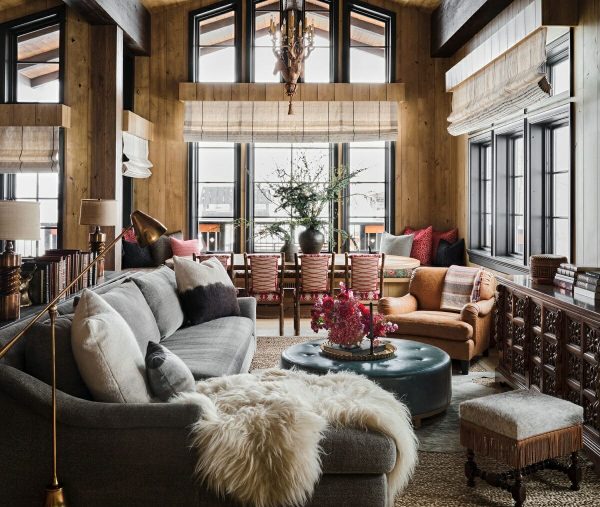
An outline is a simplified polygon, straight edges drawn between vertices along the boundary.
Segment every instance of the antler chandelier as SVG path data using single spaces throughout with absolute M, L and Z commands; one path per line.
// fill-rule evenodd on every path
M 292 101 L 297 86 L 298 80 L 303 74 L 305 60 L 310 55 L 314 48 L 314 24 L 306 25 L 304 0 L 280 0 L 280 28 L 278 32 L 274 19 L 271 18 L 269 32 L 272 38 L 273 52 L 277 60 L 274 70 L 274 74 L 280 72 L 284 82 L 286 94 L 289 98 L 288 115 L 293 114 Z

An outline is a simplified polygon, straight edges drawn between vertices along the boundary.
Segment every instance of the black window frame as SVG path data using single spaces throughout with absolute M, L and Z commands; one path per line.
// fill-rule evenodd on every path
M 515 159 L 515 144 L 519 139 L 523 144 L 523 154 L 525 149 L 525 139 L 522 131 L 507 137 L 507 158 L 506 162 L 507 194 L 507 255 L 514 257 L 518 259 L 523 259 L 525 255 L 525 240 L 523 246 L 523 252 L 516 251 L 516 240 L 515 236 L 516 224 L 516 217 L 521 216 L 523 221 L 525 236 L 526 206 L 526 196 L 525 191 L 527 178 L 525 168 L 525 160 L 523 160 L 523 173 L 519 175 L 515 175 L 515 168 L 516 164 Z M 523 183 L 523 213 L 519 216 L 515 209 L 515 199 L 516 195 L 515 188 L 515 179 L 522 179 Z
M 493 213 L 495 188 L 493 162 L 491 170 L 492 199 L 491 218 L 492 222 L 490 244 L 488 248 L 484 243 L 485 219 L 484 214 L 485 194 L 482 190 L 482 180 L 481 176 L 485 169 L 485 165 L 481 162 L 485 159 L 484 152 L 484 148 L 490 148 L 492 161 L 494 160 L 495 148 L 493 141 L 493 137 L 491 133 L 487 133 L 483 135 L 469 140 L 469 207 L 470 211 L 469 220 L 469 240 L 471 249 L 477 250 L 489 254 L 493 254 L 495 246 L 494 236 L 495 228 L 495 218 Z

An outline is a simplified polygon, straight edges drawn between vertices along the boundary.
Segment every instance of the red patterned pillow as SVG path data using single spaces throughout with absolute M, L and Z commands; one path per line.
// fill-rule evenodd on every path
M 411 257 L 419 260 L 422 265 L 431 265 L 433 257 L 432 258 L 433 236 L 433 226 L 428 226 L 430 227 L 416 230 L 409 227 L 405 229 L 404 234 L 412 234 L 414 235 L 411 253 Z
M 181 257 L 190 257 L 194 254 L 200 254 L 202 249 L 202 245 L 200 239 L 184 240 L 179 240 L 173 237 L 170 237 L 170 243 L 173 255 Z
M 438 247 L 441 240 L 444 240 L 451 244 L 455 243 L 458 239 L 458 229 L 454 228 L 447 231 L 439 231 L 433 230 L 432 245 L 432 259 L 436 258 Z
M 132 243 L 136 243 L 137 241 L 135 232 L 133 228 L 128 228 L 122 238 L 125 241 Z

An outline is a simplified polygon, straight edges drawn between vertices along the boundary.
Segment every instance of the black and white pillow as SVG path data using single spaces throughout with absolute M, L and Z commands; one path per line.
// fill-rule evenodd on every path
M 153 394 L 162 401 L 167 401 L 172 397 L 183 392 L 190 392 L 195 390 L 195 381 L 189 367 L 176 355 L 160 344 L 150 341 L 147 346 L 147 350 L 145 360 L 147 377 L 150 388 Z
M 182 308 L 188 320 L 193 324 L 198 324 L 226 316 L 240 316 L 240 310 L 237 298 L 237 292 L 229 276 L 220 261 L 215 258 L 211 258 L 201 263 L 174 256 L 174 265 L 176 280 Z

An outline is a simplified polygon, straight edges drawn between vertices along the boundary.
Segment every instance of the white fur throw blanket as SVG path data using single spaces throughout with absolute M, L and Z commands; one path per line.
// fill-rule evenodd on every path
M 197 393 L 180 394 L 176 402 L 197 403 L 203 408 L 203 417 L 192 428 L 193 445 L 198 453 L 196 471 L 200 479 L 217 494 L 230 496 L 243 504 L 258 507 L 303 506 L 310 498 L 321 474 L 320 442 L 327 427 L 349 427 L 382 432 L 394 440 L 397 449 L 395 466 L 388 476 L 388 504 L 393 505 L 395 495 L 407 485 L 417 461 L 417 442 L 408 408 L 391 394 L 364 377 L 350 373 L 331 373 L 323 376 L 311 375 L 303 372 L 272 369 L 256 373 L 215 378 L 197 383 Z

